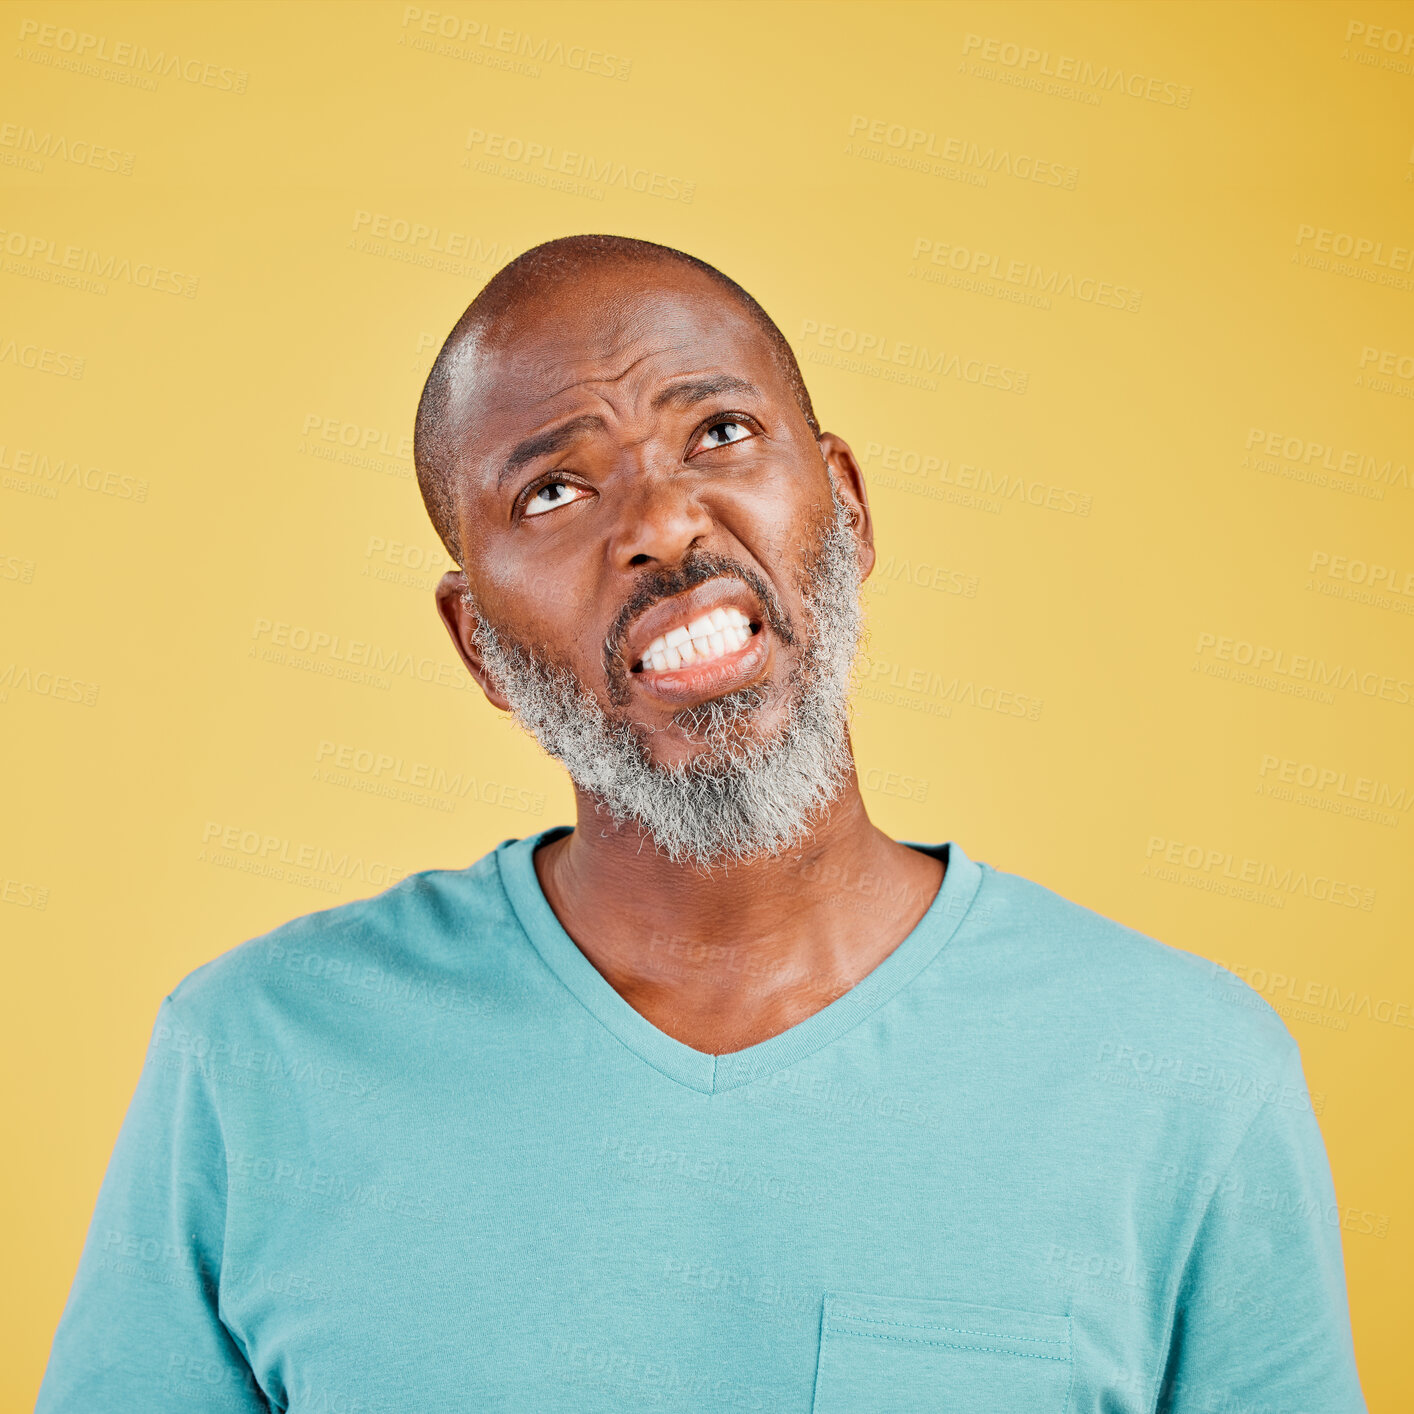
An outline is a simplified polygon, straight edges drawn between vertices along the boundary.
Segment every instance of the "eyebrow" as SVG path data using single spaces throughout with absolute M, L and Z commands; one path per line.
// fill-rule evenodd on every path
M 718 395 L 729 393 L 740 393 L 760 397 L 759 391 L 750 381 L 731 375 L 724 374 L 706 378 L 680 381 L 660 391 L 653 399 L 652 405 L 655 409 L 668 408 L 685 408 Z
M 497 486 L 498 492 L 516 472 L 533 461 L 562 451 L 585 432 L 605 430 L 606 421 L 600 414 L 583 414 L 557 427 L 522 440 L 510 453 L 498 474 Z M 670 385 L 656 394 L 652 402 L 653 409 L 683 409 L 719 395 L 737 393 L 759 397 L 760 393 L 754 384 L 733 375 L 723 374 L 706 378 L 685 380 Z
M 602 430 L 606 425 L 604 418 L 598 414 L 583 414 L 557 427 L 523 440 L 512 451 L 498 474 L 498 492 L 512 476 L 525 465 L 542 457 L 555 454 L 573 442 L 581 433 L 592 430 Z

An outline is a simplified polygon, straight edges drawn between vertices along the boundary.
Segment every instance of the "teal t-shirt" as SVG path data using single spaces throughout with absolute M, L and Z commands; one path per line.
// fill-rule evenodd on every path
M 1296 1044 L 1276 1012 L 1234 975 L 943 845 L 944 885 L 916 929 L 854 988 L 790 1030 L 739 1052 L 713 1057 L 665 1035 L 613 991 L 562 929 L 538 885 L 531 851 L 565 827 L 502 845 L 466 870 L 418 873 L 377 897 L 299 919 L 197 968 L 161 1003 L 146 1064 L 112 1156 L 37 1404 L 41 1414 L 291 1410 L 303 1414 L 564 1414 L 745 1410 L 790 1414 L 1148 1414 L 1155 1411 L 1356 1414 L 1365 1408 L 1353 1358 L 1336 1196 Z M 864 873 L 827 882 L 867 928 L 878 880 Z

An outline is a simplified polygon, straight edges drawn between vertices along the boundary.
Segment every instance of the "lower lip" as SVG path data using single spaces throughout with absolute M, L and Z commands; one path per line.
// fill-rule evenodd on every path
M 746 685 L 758 676 L 769 654 L 766 629 L 763 624 L 741 648 L 702 664 L 695 663 L 671 670 L 657 671 L 646 669 L 631 675 L 632 681 L 649 693 L 671 704 L 682 705 L 711 696 L 718 696 Z

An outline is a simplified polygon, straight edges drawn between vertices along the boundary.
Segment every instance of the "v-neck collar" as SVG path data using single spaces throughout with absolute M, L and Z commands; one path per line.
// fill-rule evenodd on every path
M 955 933 L 980 887 L 983 871 L 954 841 L 935 846 L 902 841 L 941 860 L 946 865 L 942 886 L 922 918 L 900 944 L 852 988 L 820 1010 L 781 1033 L 739 1051 L 718 1055 L 698 1051 L 659 1029 L 618 994 L 568 935 L 544 895 L 532 860 L 536 847 L 571 832 L 573 826 L 556 826 L 522 839 L 505 841 L 495 852 L 503 886 L 527 938 L 562 983 L 610 1033 L 648 1065 L 690 1089 L 709 1094 L 726 1091 L 772 1074 L 821 1049 L 882 1006 L 931 962 Z

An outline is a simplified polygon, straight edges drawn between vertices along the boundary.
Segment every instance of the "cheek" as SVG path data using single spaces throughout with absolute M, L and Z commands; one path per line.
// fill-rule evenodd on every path
M 792 571 L 801 558 L 801 551 L 820 512 L 807 484 L 798 472 L 777 474 L 724 495 L 717 509 L 717 518 L 724 528 L 762 567 L 777 584 L 794 583 L 796 578 Z
M 516 643 L 534 649 L 538 656 L 552 659 L 582 676 L 586 658 L 592 657 L 594 645 L 584 641 L 592 632 L 589 607 L 594 601 L 591 587 L 578 583 L 572 566 L 536 561 L 513 566 L 502 565 L 493 569 L 479 561 L 475 587 L 478 604 L 491 624 Z

